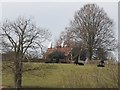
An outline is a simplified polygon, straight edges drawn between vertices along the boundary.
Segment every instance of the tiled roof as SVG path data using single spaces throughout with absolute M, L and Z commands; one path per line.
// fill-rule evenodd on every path
M 49 54 L 57 50 L 57 51 L 64 52 L 66 57 L 71 51 L 71 48 L 69 47 L 58 47 L 56 48 L 48 48 L 47 53 Z

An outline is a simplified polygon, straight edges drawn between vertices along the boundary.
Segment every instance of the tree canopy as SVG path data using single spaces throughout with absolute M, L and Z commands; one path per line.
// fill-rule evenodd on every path
M 33 23 L 31 19 L 23 17 L 20 17 L 18 18 L 14 21 L 10 20 L 12 21 L 7 20 L 2 23 L 1 28 L 2 34 L 1 32 L 2 39 L 2 43 L 1 43 L 3 47 L 3 50 L 1 51 L 13 51 L 15 54 L 15 59 L 13 60 L 14 62 L 14 66 L 12 66 L 14 70 L 15 78 L 14 77 L 15 81 L 15 88 L 21 88 L 22 78 L 22 60 L 25 59 L 25 56 L 31 54 L 31 52 L 39 50 L 40 53 L 40 49 L 41 51 L 43 47 L 43 43 L 48 40 L 49 40 L 50 36 L 50 33 L 47 31 L 49 30 L 43 29 L 37 26 Z
M 99 7 L 98 5 L 94 4 L 87 4 L 83 6 L 80 10 L 76 11 L 74 15 L 74 19 L 70 22 L 70 26 L 68 27 L 66 27 L 66 34 L 62 34 L 61 37 L 63 37 L 67 39 L 68 38 L 73 41 L 76 42 L 82 42 L 82 43 L 84 47 L 85 48 L 86 48 L 89 53 L 88 56 L 89 60 L 91 60 L 93 55 L 94 55 L 96 50 L 99 48 L 103 48 L 105 50 L 112 49 L 112 51 L 115 47 L 116 49 L 116 40 L 114 36 L 113 27 L 113 23 L 112 19 L 109 18 L 107 14 L 104 10 L 104 9 Z

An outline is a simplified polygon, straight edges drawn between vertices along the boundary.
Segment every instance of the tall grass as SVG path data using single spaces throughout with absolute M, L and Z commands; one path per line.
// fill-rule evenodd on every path
M 23 79 L 22 86 L 25 87 L 38 87 L 55 88 L 118 88 L 118 70 L 117 65 L 107 65 L 103 68 L 98 68 L 97 65 L 93 64 L 87 64 L 83 66 L 76 65 L 72 64 L 47 64 L 35 63 L 31 62 L 33 63 L 24 63 L 24 65 L 23 70 L 24 68 Z M 14 73 L 10 72 L 10 68 L 6 68 L 8 69 L 3 69 L 3 85 L 11 86 L 12 88 L 14 85 L 13 78 L 13 74 Z
M 71 69 L 68 73 L 63 75 L 63 78 L 62 82 L 64 87 L 67 88 L 77 88 L 75 87 L 80 88 L 117 88 L 118 86 L 118 74 L 117 69 L 119 69 L 115 66 L 111 66 L 111 67 L 106 66 L 105 68 L 99 68 L 94 65 L 87 65 L 85 66 L 76 66 L 72 68 Z

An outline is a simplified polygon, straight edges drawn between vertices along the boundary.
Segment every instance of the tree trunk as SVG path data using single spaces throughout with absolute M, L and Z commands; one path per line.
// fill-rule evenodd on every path
M 22 89 L 22 63 L 20 59 L 16 59 L 15 64 L 15 73 L 14 74 L 15 80 L 14 84 L 15 82 L 15 86 L 16 90 L 20 90 L 21 87 Z
M 92 59 L 92 54 L 90 53 L 89 58 L 90 62 Z
M 89 49 L 89 55 L 88 59 L 91 61 L 92 60 L 93 50 L 91 49 Z

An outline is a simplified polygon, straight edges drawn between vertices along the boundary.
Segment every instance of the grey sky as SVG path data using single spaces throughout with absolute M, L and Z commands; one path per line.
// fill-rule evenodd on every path
M 8 3 L 2 3 L 2 14 L 3 20 L 6 19 L 15 19 L 19 16 L 25 16 L 29 18 L 29 17 L 33 18 L 34 22 L 41 27 L 48 29 L 52 34 L 52 42 L 53 42 L 58 38 L 60 33 L 65 29 L 65 27 L 69 25 L 70 20 L 72 20 L 74 15 L 75 11 L 79 10 L 84 5 L 89 3 L 89 2 L 21 2 L 23 3 L 17 2 L 10 2 Z M 108 16 L 112 19 L 113 19 L 114 23 L 114 30 L 117 38 L 118 30 L 118 6 L 117 2 L 95 2 L 99 7 L 104 8 L 105 12 L 107 12 Z
M 13 2 L 7 3 L 9 2 L 5 2 L 3 3 L 2 4 L 2 16 L 3 20 L 6 19 L 15 19 L 19 16 L 24 16 L 29 18 L 29 17 L 33 18 L 34 22 L 41 27 L 44 28 L 48 29 L 52 34 L 52 42 L 53 42 L 58 38 L 60 33 L 65 29 L 65 27 L 69 25 L 70 20 L 72 20 L 74 15 L 75 11 L 79 10 L 84 5 L 89 3 L 89 2 L 22 2 L 24 3 L 17 2 Z M 115 31 L 116 39 L 118 36 L 118 3 L 116 2 L 95 2 L 99 7 L 104 8 L 105 11 L 108 15 L 114 22 L 114 26 L 113 30 Z M 45 44 L 48 45 L 48 43 Z M 116 54 L 117 56 L 117 53 Z

